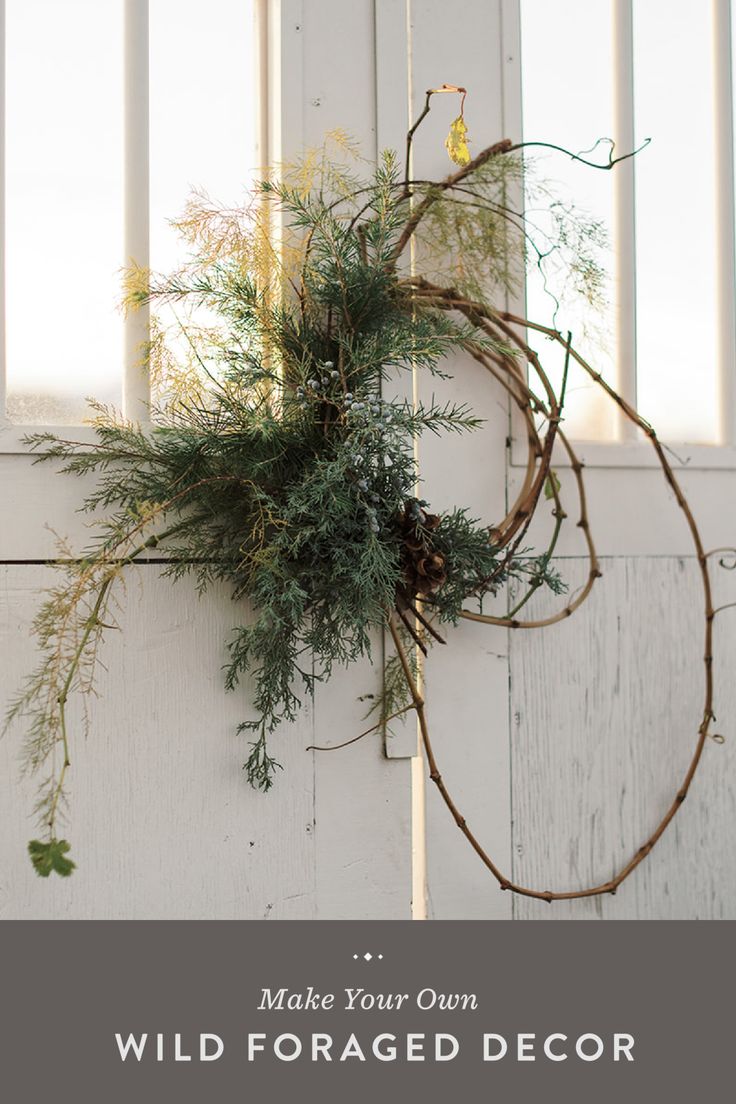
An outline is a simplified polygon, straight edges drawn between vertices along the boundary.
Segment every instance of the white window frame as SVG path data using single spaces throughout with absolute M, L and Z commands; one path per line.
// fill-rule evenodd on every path
M 718 254 L 718 358 L 719 443 L 710 445 L 667 441 L 667 446 L 684 467 L 694 470 L 736 470 L 736 231 L 734 216 L 734 143 L 731 0 L 712 0 L 714 28 L 714 90 L 716 146 L 716 213 L 718 241 L 729 243 Z M 614 237 L 616 281 L 626 297 L 617 313 L 617 377 L 613 382 L 623 397 L 636 406 L 635 158 L 619 164 L 612 174 L 615 218 Z M 613 32 L 615 127 L 613 138 L 619 151 L 634 149 L 633 0 L 613 0 L 614 16 Z M 503 0 L 504 117 L 506 134 L 515 138 L 522 135 L 522 56 L 520 0 Z M 649 443 L 636 437 L 636 427 L 622 416 L 618 417 L 616 441 L 575 440 L 573 446 L 587 467 L 614 468 L 651 468 L 659 464 Z M 526 465 L 526 437 L 514 423 L 511 436 L 510 463 L 514 468 Z M 512 303 L 514 309 L 524 314 L 524 296 Z M 564 467 L 570 462 L 561 454 L 559 464 Z
M 124 0 L 124 122 L 125 144 L 124 183 L 124 259 L 132 257 L 145 266 L 149 256 L 149 147 L 148 102 L 149 47 L 148 22 L 149 0 Z M 736 469 L 736 253 L 733 245 L 719 253 L 719 399 L 721 444 L 706 445 L 667 442 L 675 455 L 691 470 Z M 618 388 L 627 400 L 636 401 L 636 367 L 634 184 L 635 163 L 632 159 L 619 165 L 613 175 L 616 219 L 616 273 L 618 285 L 627 291 L 627 301 L 618 313 Z M 716 214 L 720 241 L 735 242 L 731 14 L 731 0 L 711 0 L 714 6 L 717 178 Z M 633 0 L 614 0 L 614 55 L 616 59 L 616 142 L 619 149 L 634 148 L 632 17 Z M 522 135 L 520 0 L 502 0 L 504 132 L 513 138 Z M 5 273 L 4 258 L 5 194 L 4 142 L 0 140 L 0 454 L 25 454 L 24 435 L 44 430 L 58 431 L 58 426 L 14 425 L 6 417 Z M 269 19 L 270 0 L 254 0 L 256 92 L 259 112 L 256 130 L 258 162 L 264 165 L 269 162 L 269 53 L 273 54 L 272 34 L 279 19 Z M 655 468 L 658 462 L 647 442 L 635 439 L 632 423 L 621 417 L 617 428 L 619 439 L 611 442 L 575 441 L 576 452 L 588 467 Z M 141 420 L 150 396 L 148 381 L 139 366 L 139 349 L 150 333 L 146 309 L 131 313 L 124 322 L 123 412 Z M 5 60 L 5 0 L 0 0 L 0 130 L 4 130 Z M 510 461 L 513 467 L 526 465 L 525 437 L 512 426 Z M 95 433 L 89 426 L 62 427 L 81 441 L 92 441 Z M 511 305 L 523 314 L 523 299 Z
M 124 132 L 123 194 L 124 198 L 124 226 L 122 267 L 134 257 L 139 266 L 148 266 L 150 256 L 149 68 L 149 0 L 123 0 L 124 74 L 123 104 Z M 21 455 L 29 452 L 22 439 L 29 434 L 46 431 L 60 432 L 84 443 L 95 441 L 94 431 L 91 426 L 19 425 L 10 422 L 6 414 L 7 384 L 5 267 L 5 106 L 6 2 L 0 0 L 0 454 Z M 126 417 L 145 423 L 150 396 L 149 378 L 140 365 L 140 351 L 150 335 L 150 315 L 147 306 L 127 314 L 123 324 L 122 410 Z M 253 35 L 256 103 L 258 107 L 256 134 L 256 159 L 261 166 L 269 162 L 268 138 L 269 130 L 268 93 L 269 0 L 253 0 L 255 24 Z

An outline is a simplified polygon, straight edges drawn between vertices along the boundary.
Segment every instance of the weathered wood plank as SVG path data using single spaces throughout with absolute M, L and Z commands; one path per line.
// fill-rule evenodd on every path
M 35 782 L 19 779 L 20 728 L 0 742 L 0 914 L 7 918 L 334 918 L 408 918 L 411 886 L 409 765 L 385 760 L 380 735 L 334 754 L 306 752 L 314 742 L 338 742 L 354 731 L 365 708 L 356 701 L 356 686 L 369 691 L 380 673 L 368 664 L 339 673 L 317 699 L 318 725 L 308 699 L 296 724 L 282 726 L 271 738 L 272 751 L 284 768 L 269 795 L 250 789 L 242 769 L 247 752 L 247 737 L 235 735 L 238 722 L 251 716 L 248 683 L 233 694 L 225 694 L 221 676 L 228 631 L 249 612 L 233 605 L 224 589 L 200 600 L 187 581 L 171 586 L 152 565 L 130 572 L 120 611 L 121 632 L 110 632 L 101 657 L 108 669 L 99 673 L 100 698 L 92 703 L 90 735 L 85 740 L 78 707 L 72 707 L 71 811 L 67 828 L 80 868 L 68 882 L 38 880 L 27 859 L 24 845 L 37 828 L 27 816 L 34 803 Z M 4 657 L 0 694 L 4 703 L 37 660 L 28 627 L 52 572 L 42 567 L 3 567 L 0 594 L 0 642 Z
M 85 740 L 77 706 L 71 708 L 72 756 L 69 833 L 80 869 L 67 881 L 38 879 L 26 858 L 25 843 L 37 829 L 29 817 L 36 783 L 18 780 L 20 733 L 16 730 L 0 743 L 2 799 L 0 842 L 1 909 L 4 918 L 304 918 L 315 914 L 315 877 L 313 762 L 304 749 L 311 742 L 312 722 L 309 707 L 296 724 L 274 733 L 273 751 L 284 767 L 271 794 L 258 794 L 249 787 L 242 769 L 248 741 L 235 733 L 238 722 L 250 716 L 248 686 L 230 695 L 224 692 L 222 677 L 227 632 L 248 612 L 234 606 L 224 591 L 199 600 L 191 583 L 160 580 L 158 569 L 148 565 L 129 574 L 120 612 L 121 632 L 110 631 L 101 657 L 108 669 L 99 673 L 100 698 L 92 703 L 90 735 Z M 0 629 L 3 655 L 2 698 L 13 692 L 36 659 L 28 627 L 51 571 L 40 567 L 4 567 L 0 595 Z
M 411 919 L 411 791 L 410 760 L 386 759 L 380 730 L 349 746 L 333 752 L 315 752 L 315 805 L 317 857 L 317 916 L 326 919 Z M 366 704 L 358 702 L 358 695 L 378 690 L 382 676 L 379 647 L 376 667 L 366 661 L 336 673 L 329 685 L 318 689 L 315 700 L 315 741 L 320 744 L 339 744 L 366 729 L 371 722 L 364 719 Z
M 537 888 L 574 888 L 609 878 L 648 836 L 666 810 L 684 776 L 702 715 L 702 624 L 698 571 L 694 560 L 667 558 L 604 560 L 604 576 L 589 600 L 570 620 L 539 632 L 516 632 L 511 639 L 512 772 L 514 879 Z M 736 689 L 732 675 L 736 655 L 732 630 L 725 620 L 717 625 L 716 710 L 726 745 L 709 744 L 687 800 L 654 851 L 613 896 L 550 905 L 516 896 L 513 915 L 522 919 L 719 919 L 736 917 L 736 864 L 734 860 L 733 828 L 736 816 Z M 583 579 L 583 563 L 566 559 L 561 566 L 573 589 Z M 551 596 L 538 600 L 537 609 L 554 607 Z

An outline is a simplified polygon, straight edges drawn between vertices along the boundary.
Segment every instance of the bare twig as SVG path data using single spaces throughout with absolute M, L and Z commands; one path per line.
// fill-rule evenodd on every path
M 455 309 L 483 316 L 491 326 L 498 325 L 524 353 L 527 360 L 536 370 L 546 390 L 549 385 L 536 355 L 511 327 L 534 330 L 565 346 L 567 361 L 571 357 L 646 436 L 654 449 L 664 476 L 688 525 L 700 570 L 704 606 L 703 711 L 692 757 L 681 785 L 651 834 L 612 878 L 582 889 L 556 891 L 535 889 L 515 883 L 504 875 L 478 840 L 452 798 L 442 778 L 432 746 L 424 703 L 395 623 L 390 619 L 389 627 L 418 719 L 430 777 L 437 787 L 455 822 L 501 888 L 522 895 L 547 901 L 582 898 L 614 893 L 649 854 L 673 819 L 686 797 L 702 757 L 703 748 L 708 737 L 722 743 L 722 737 L 710 731 L 713 718 L 713 659 L 712 628 L 715 615 L 736 603 L 713 609 L 708 558 L 717 553 L 730 553 L 732 549 L 716 549 L 706 553 L 692 512 L 666 454 L 651 425 L 592 368 L 587 362 L 559 332 L 508 312 L 496 312 L 479 304 L 469 304 L 450 289 L 431 288 L 422 281 L 422 288 Z M 580 526 L 583 530 L 589 547 L 590 571 L 587 584 L 561 613 L 553 617 L 527 622 L 506 618 L 496 618 L 467 611 L 462 615 L 474 620 L 516 628 L 542 627 L 570 616 L 588 594 L 594 580 L 600 573 L 587 518 L 581 465 L 564 436 L 560 433 L 560 438 L 567 449 L 578 484 L 581 508 Z M 530 407 L 533 399 L 520 382 L 518 374 L 501 360 L 500 364 L 512 378 L 504 384 L 516 402 Z M 524 500 L 518 509 L 523 514 L 537 503 L 539 472 L 528 485 Z M 549 458 L 544 447 L 539 470 L 549 472 Z M 552 396 L 553 427 L 559 418 L 559 406 Z M 530 451 L 537 449 L 534 432 L 529 434 Z M 506 531 L 507 536 L 514 531 L 512 523 Z
M 380 729 L 382 729 L 392 721 L 414 709 L 416 705 L 412 702 L 407 705 L 395 711 L 386 717 L 382 717 L 378 722 L 354 737 L 337 745 L 310 745 L 304 750 L 309 751 L 329 752 L 341 749 L 355 743 L 374 732 Z

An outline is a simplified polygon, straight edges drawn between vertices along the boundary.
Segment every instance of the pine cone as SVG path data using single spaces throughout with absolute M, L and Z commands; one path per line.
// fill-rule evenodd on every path
M 400 587 L 398 598 L 404 602 L 411 602 L 415 597 L 430 594 L 440 588 L 447 579 L 445 556 L 432 547 L 431 534 L 439 526 L 441 519 L 440 515 L 427 513 L 416 500 L 409 500 L 399 516 L 399 526 L 403 541 L 402 556 L 402 571 L 403 581 Z

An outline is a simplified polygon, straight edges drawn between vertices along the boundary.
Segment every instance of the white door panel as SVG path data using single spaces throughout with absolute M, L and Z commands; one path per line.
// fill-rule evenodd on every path
M 575 617 L 540 632 L 513 635 L 511 653 L 512 765 L 514 784 L 513 879 L 541 888 L 566 889 L 607 879 L 623 866 L 655 828 L 682 783 L 694 749 L 702 713 L 702 621 L 697 563 L 692 559 L 668 557 L 604 557 L 602 578 Z M 734 741 L 736 640 L 724 630 L 718 636 L 716 713 L 729 737 L 722 746 L 709 740 L 695 781 L 682 808 L 649 857 L 614 895 L 550 905 L 521 897 L 514 899 L 514 916 L 523 919 L 722 919 L 734 917 L 733 826 L 736 813 L 736 754 Z M 560 566 L 573 587 L 584 579 L 585 563 L 566 559 Z M 553 608 L 547 597 L 540 600 L 535 613 Z

